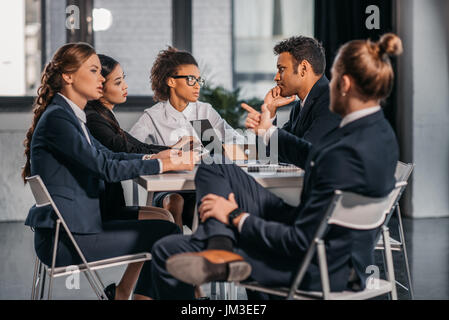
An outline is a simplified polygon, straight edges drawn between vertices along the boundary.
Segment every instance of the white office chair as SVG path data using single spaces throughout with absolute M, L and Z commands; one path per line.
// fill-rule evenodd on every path
M 395 282 L 409 293 L 410 299 L 414 300 L 414 294 L 409 264 L 406 246 L 403 226 L 399 202 L 393 212 L 393 215 L 395 212 L 398 221 L 398 225 L 399 241 L 390 236 L 390 240 L 392 251 L 402 253 L 402 256 L 406 274 L 407 284 L 403 284 L 398 281 Z M 398 162 L 395 174 L 396 182 L 407 182 L 414 168 L 414 164 L 407 164 L 400 162 Z M 376 250 L 383 250 L 384 247 L 382 238 L 380 238 L 376 246 Z M 389 216 L 384 224 L 388 225 L 390 221 L 391 216 Z M 385 267 L 385 258 L 383 255 L 384 265 Z
M 87 262 L 83 254 L 72 235 L 61 214 L 51 197 L 40 176 L 26 177 L 38 207 L 51 205 L 57 216 L 55 233 L 55 237 L 52 261 L 52 265 L 48 266 L 44 264 L 36 257 L 34 271 L 31 296 L 32 300 L 44 299 L 46 275 L 50 277 L 48 292 L 48 299 L 52 299 L 52 291 L 53 279 L 57 277 L 66 276 L 78 272 L 82 272 L 86 277 L 99 300 L 108 300 L 104 292 L 105 287 L 96 270 L 108 268 L 131 263 L 146 261 L 151 259 L 151 254 L 146 252 L 130 255 L 126 255 L 102 260 Z M 57 247 L 58 247 L 59 233 L 61 224 L 75 248 L 83 263 L 76 266 L 69 266 L 55 267 Z
M 262 286 L 256 282 L 240 283 L 236 284 L 248 289 L 291 299 L 313 299 L 336 300 L 359 300 L 368 299 L 387 294 L 391 294 L 393 300 L 397 299 L 396 287 L 390 242 L 389 230 L 384 224 L 387 216 L 391 215 L 401 195 L 407 184 L 401 181 L 388 196 L 383 198 L 371 198 L 347 192 L 336 191 L 331 203 L 315 235 L 314 240 L 311 244 L 300 266 L 297 274 L 290 288 L 283 287 L 277 288 Z M 371 279 L 374 286 L 368 285 L 365 290 L 358 292 L 349 291 L 337 292 L 331 292 L 326 257 L 325 247 L 323 239 L 330 225 L 335 225 L 356 230 L 371 230 L 382 227 L 382 234 L 387 266 L 387 279 Z M 317 250 L 322 290 L 318 292 L 312 292 L 297 290 Z

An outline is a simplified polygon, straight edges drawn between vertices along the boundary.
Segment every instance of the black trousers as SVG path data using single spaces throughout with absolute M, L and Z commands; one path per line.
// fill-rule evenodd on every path
M 73 234 L 74 238 L 88 262 L 110 258 L 122 255 L 133 254 L 143 252 L 151 252 L 154 243 L 158 240 L 166 236 L 180 233 L 179 227 L 171 222 L 159 220 L 118 220 L 103 222 L 103 232 L 94 234 Z M 48 229 L 36 228 L 35 233 L 35 248 L 37 255 L 42 262 L 47 265 L 51 265 L 54 243 L 55 229 Z M 68 236 L 63 230 L 61 225 L 56 261 L 56 267 L 83 263 L 77 253 Z M 151 274 L 151 266 L 149 261 L 146 261 L 143 266 L 134 293 L 150 296 Z
M 198 252 L 206 249 L 208 238 L 219 235 L 226 236 L 232 239 L 235 245 L 235 252 L 243 256 L 252 266 L 251 278 L 266 285 L 287 284 L 291 282 L 297 263 L 280 258 L 273 259 L 270 253 L 256 245 L 239 240 L 238 232 L 215 219 L 209 219 L 205 223 L 201 223 L 195 233 L 190 236 L 177 235 L 169 236 L 159 241 L 153 246 L 152 255 L 152 284 L 151 297 L 158 299 L 194 299 L 193 287 L 174 278 L 167 272 L 165 265 L 168 258 L 175 254 L 187 252 Z M 250 176 L 238 167 L 234 165 L 200 165 L 195 180 L 198 202 L 207 194 L 212 193 L 227 198 L 232 191 L 240 208 L 249 213 L 267 220 L 289 223 L 293 223 L 295 216 L 295 208 L 287 204 L 281 199 L 261 186 Z

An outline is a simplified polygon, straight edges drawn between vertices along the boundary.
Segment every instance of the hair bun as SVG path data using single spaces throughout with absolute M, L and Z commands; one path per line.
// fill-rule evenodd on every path
M 400 55 L 403 51 L 402 40 L 396 35 L 392 33 L 388 33 L 383 35 L 377 44 L 379 48 L 379 54 L 382 56 L 386 54 L 390 56 L 396 56 Z

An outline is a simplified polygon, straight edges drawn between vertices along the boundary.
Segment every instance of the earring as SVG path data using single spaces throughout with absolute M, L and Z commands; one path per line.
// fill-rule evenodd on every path
M 348 94 L 346 92 L 342 92 L 342 96 L 344 97 Z

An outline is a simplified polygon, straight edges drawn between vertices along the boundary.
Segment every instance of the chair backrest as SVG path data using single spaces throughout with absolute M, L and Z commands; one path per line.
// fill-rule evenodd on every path
M 395 177 L 397 182 L 407 182 L 414 168 L 414 165 L 412 164 L 408 164 L 398 161 L 395 173 Z
M 406 182 L 398 182 L 395 187 L 388 196 L 380 198 L 373 198 L 364 196 L 349 192 L 336 191 L 336 200 L 331 215 L 327 223 L 358 230 L 369 230 L 378 228 L 384 223 L 386 216 L 390 213 L 397 202 L 403 190 L 407 184 Z
M 40 207 L 48 205 L 51 205 L 57 216 L 66 230 L 66 232 L 70 232 L 60 212 L 56 206 L 41 178 L 39 175 L 34 175 L 36 176 L 26 177 L 26 179 L 29 184 L 34 197 L 36 202 L 36 207 Z
M 35 199 L 37 208 L 38 207 L 43 207 L 41 206 L 51 205 L 51 197 L 41 179 L 40 176 L 36 175 L 37 176 L 27 177 L 26 180 L 29 184 L 33 195 Z

